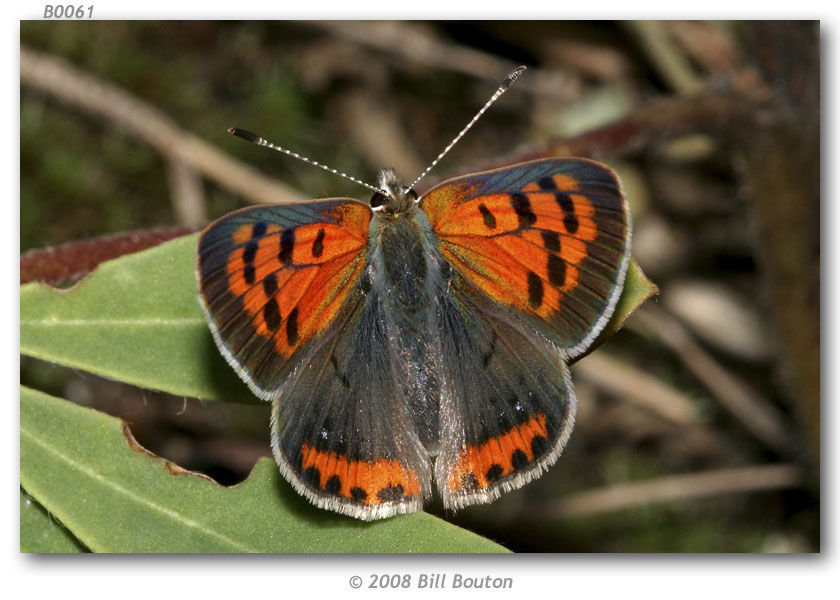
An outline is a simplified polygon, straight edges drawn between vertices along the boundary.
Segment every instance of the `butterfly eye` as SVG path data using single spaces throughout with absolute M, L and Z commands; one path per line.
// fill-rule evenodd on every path
M 416 201 L 418 197 L 418 196 L 414 189 L 410 188 L 404 188 L 403 190 L 406 197 L 412 201 Z
M 375 192 L 371 198 L 370 202 L 371 208 L 376 208 L 384 205 L 387 201 L 387 197 L 380 192 Z

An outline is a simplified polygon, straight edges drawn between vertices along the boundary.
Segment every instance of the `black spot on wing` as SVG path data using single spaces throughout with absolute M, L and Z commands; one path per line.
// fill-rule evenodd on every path
M 533 226 L 537 219 L 536 215 L 533 210 L 529 199 L 526 194 L 518 192 L 511 194 L 511 205 L 519 220 L 519 228 L 527 228 Z
M 267 223 L 263 221 L 259 221 L 253 225 L 252 232 L 252 238 L 257 238 L 262 236 L 266 234 L 267 228 Z
M 312 487 L 316 488 L 320 488 L 320 471 L 315 467 L 309 467 L 301 473 L 301 478 L 304 482 Z
M 486 474 L 486 479 L 491 483 L 495 481 L 500 478 L 503 472 L 503 467 L 498 464 L 493 464 L 488 470 Z
M 350 493 L 352 498 L 357 501 L 364 501 L 367 497 L 367 492 L 361 487 L 356 486 L 350 489 Z
M 243 252 L 243 261 L 248 264 L 252 264 L 255 258 L 258 247 L 258 242 L 252 239 L 247 243 Z
M 543 283 L 539 276 L 532 271 L 529 271 L 527 279 L 528 283 L 528 294 L 529 302 L 532 308 L 537 309 L 542 305 L 544 293 Z
M 296 306 L 289 314 L 287 318 L 286 324 L 287 340 L 290 347 L 295 346 L 298 341 L 298 325 L 297 323 L 298 309 Z
M 246 284 L 253 285 L 255 281 L 255 269 L 253 264 L 258 248 L 258 242 L 252 239 L 247 243 L 243 252 L 243 260 L 245 264 L 243 274 Z
M 281 317 L 278 305 L 274 297 L 270 297 L 263 308 L 263 316 L 267 326 L 273 331 L 279 329 L 281 322 Z
M 478 488 L 478 481 L 476 476 L 474 472 L 469 472 L 461 475 L 460 481 L 462 490 L 469 492 L 474 491 Z
M 564 260 L 553 254 L 549 254 L 548 257 L 547 269 L 549 282 L 556 287 L 561 287 L 565 284 L 566 270 L 566 264 Z
M 278 289 L 276 275 L 270 274 L 263 279 L 263 288 L 266 296 L 270 298 L 276 293 Z
M 572 200 L 568 194 L 564 192 L 555 192 L 555 200 L 561 209 L 565 213 L 574 213 L 574 204 Z
M 568 194 L 561 192 L 555 192 L 555 200 L 564 213 L 563 223 L 568 233 L 573 234 L 577 232 L 579 225 L 577 217 L 574 213 L 574 203 Z
M 317 258 L 321 256 L 323 252 L 324 248 L 323 242 L 325 234 L 325 230 L 323 228 L 319 229 L 319 230 L 315 240 L 314 241 L 312 247 L 312 255 Z
M 520 449 L 516 449 L 511 456 L 511 462 L 515 469 L 521 469 L 527 465 L 529 461 L 526 454 Z
M 391 485 L 383 488 L 377 493 L 377 497 L 384 501 L 393 501 L 401 499 L 405 496 L 404 487 L 400 484 L 395 485 L 397 486 Z
M 485 226 L 489 229 L 494 229 L 496 226 L 496 220 L 494 216 L 490 211 L 484 204 L 480 204 L 478 208 L 483 218 Z
M 324 489 L 327 492 L 333 494 L 339 494 L 341 487 L 341 481 L 339 475 L 332 475 L 325 484 Z
M 278 258 L 282 263 L 287 264 L 291 263 L 293 250 L 295 242 L 295 233 L 293 228 L 288 228 L 283 231 L 281 235 L 280 250 L 278 254 Z
M 535 459 L 541 456 L 547 452 L 548 448 L 548 443 L 546 438 L 539 435 L 535 435 L 531 441 L 531 446 L 532 454 Z
M 572 213 L 567 213 L 563 219 L 564 226 L 569 233 L 574 235 L 577 231 L 579 226 L 579 222 L 576 215 Z
M 543 244 L 545 248 L 551 252 L 559 253 L 561 248 L 560 243 L 559 233 L 555 231 L 548 231 L 544 230 L 540 232 L 543 240 Z

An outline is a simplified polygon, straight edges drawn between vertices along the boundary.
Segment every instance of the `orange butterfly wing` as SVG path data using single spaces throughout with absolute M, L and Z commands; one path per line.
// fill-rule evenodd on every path
M 564 359 L 582 353 L 606 323 L 621 291 L 630 253 L 630 216 L 616 175 L 605 166 L 583 159 L 551 159 L 531 162 L 451 179 L 430 190 L 419 202 L 437 238 L 440 255 L 454 270 L 441 310 L 447 325 L 440 330 L 450 393 L 442 398 L 441 413 L 451 417 L 442 424 L 440 453 L 435 467 L 436 479 L 446 507 L 456 508 L 489 501 L 534 479 L 558 458 L 571 434 L 576 408 L 573 386 Z
M 530 162 L 451 179 L 430 190 L 420 201 L 439 240 L 441 255 L 475 287 L 499 304 L 515 309 L 528 318 L 570 357 L 582 352 L 602 329 L 611 314 L 621 290 L 630 252 L 630 214 L 619 182 L 613 171 L 601 164 L 584 159 L 550 159 Z
M 371 214 L 367 206 L 349 199 L 321 201 L 313 204 L 246 208 L 224 216 L 209 227 L 198 242 L 198 279 L 203 307 L 217 343 L 239 374 L 260 397 L 271 400 L 293 355 L 331 324 L 364 269 L 368 230 Z

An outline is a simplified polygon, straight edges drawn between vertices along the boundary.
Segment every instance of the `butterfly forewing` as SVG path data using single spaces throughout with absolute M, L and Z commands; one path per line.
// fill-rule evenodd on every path
M 630 221 L 628 209 L 617 176 L 605 166 L 585 159 L 552 159 L 530 162 L 448 180 L 429 191 L 421 200 L 421 207 L 427 215 L 440 242 L 441 255 L 474 286 L 494 301 L 527 316 L 570 357 L 582 352 L 605 325 L 620 292 L 629 257 Z
M 353 200 L 332 200 L 303 205 L 248 208 L 227 215 L 210 226 L 199 241 L 198 270 L 200 294 L 207 318 L 219 346 L 240 375 L 259 396 L 271 399 L 295 353 L 325 329 L 335 316 L 359 278 L 364 265 L 370 209 Z

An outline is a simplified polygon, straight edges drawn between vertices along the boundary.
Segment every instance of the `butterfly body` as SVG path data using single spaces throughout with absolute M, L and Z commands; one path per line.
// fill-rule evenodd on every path
M 486 502 L 535 478 L 557 459 L 571 432 L 577 407 L 566 361 L 585 350 L 608 320 L 621 290 L 629 256 L 630 220 L 616 174 L 601 164 L 581 159 L 550 159 L 464 176 L 439 184 L 419 199 L 387 169 L 369 206 L 350 199 L 326 200 L 308 204 L 243 209 L 221 219 L 205 230 L 198 247 L 198 277 L 201 301 L 213 335 L 223 354 L 257 395 L 272 402 L 272 448 L 280 469 L 295 488 L 318 506 L 367 520 L 418 510 L 436 487 L 448 509 Z
M 402 394 L 408 410 L 408 415 L 424 453 L 432 457 L 438 453 L 440 394 L 436 369 L 429 364 L 430 358 L 436 355 L 437 340 L 433 326 L 438 316 L 439 298 L 444 292 L 448 283 L 445 263 L 436 249 L 435 238 L 427 218 L 411 196 L 398 187 L 379 211 L 374 213 L 370 228 L 367 265 L 362 277 L 362 286 L 370 305 L 379 307 L 376 312 L 387 342 L 381 349 L 384 356 L 379 360 L 390 363 L 388 367 L 403 388 Z

